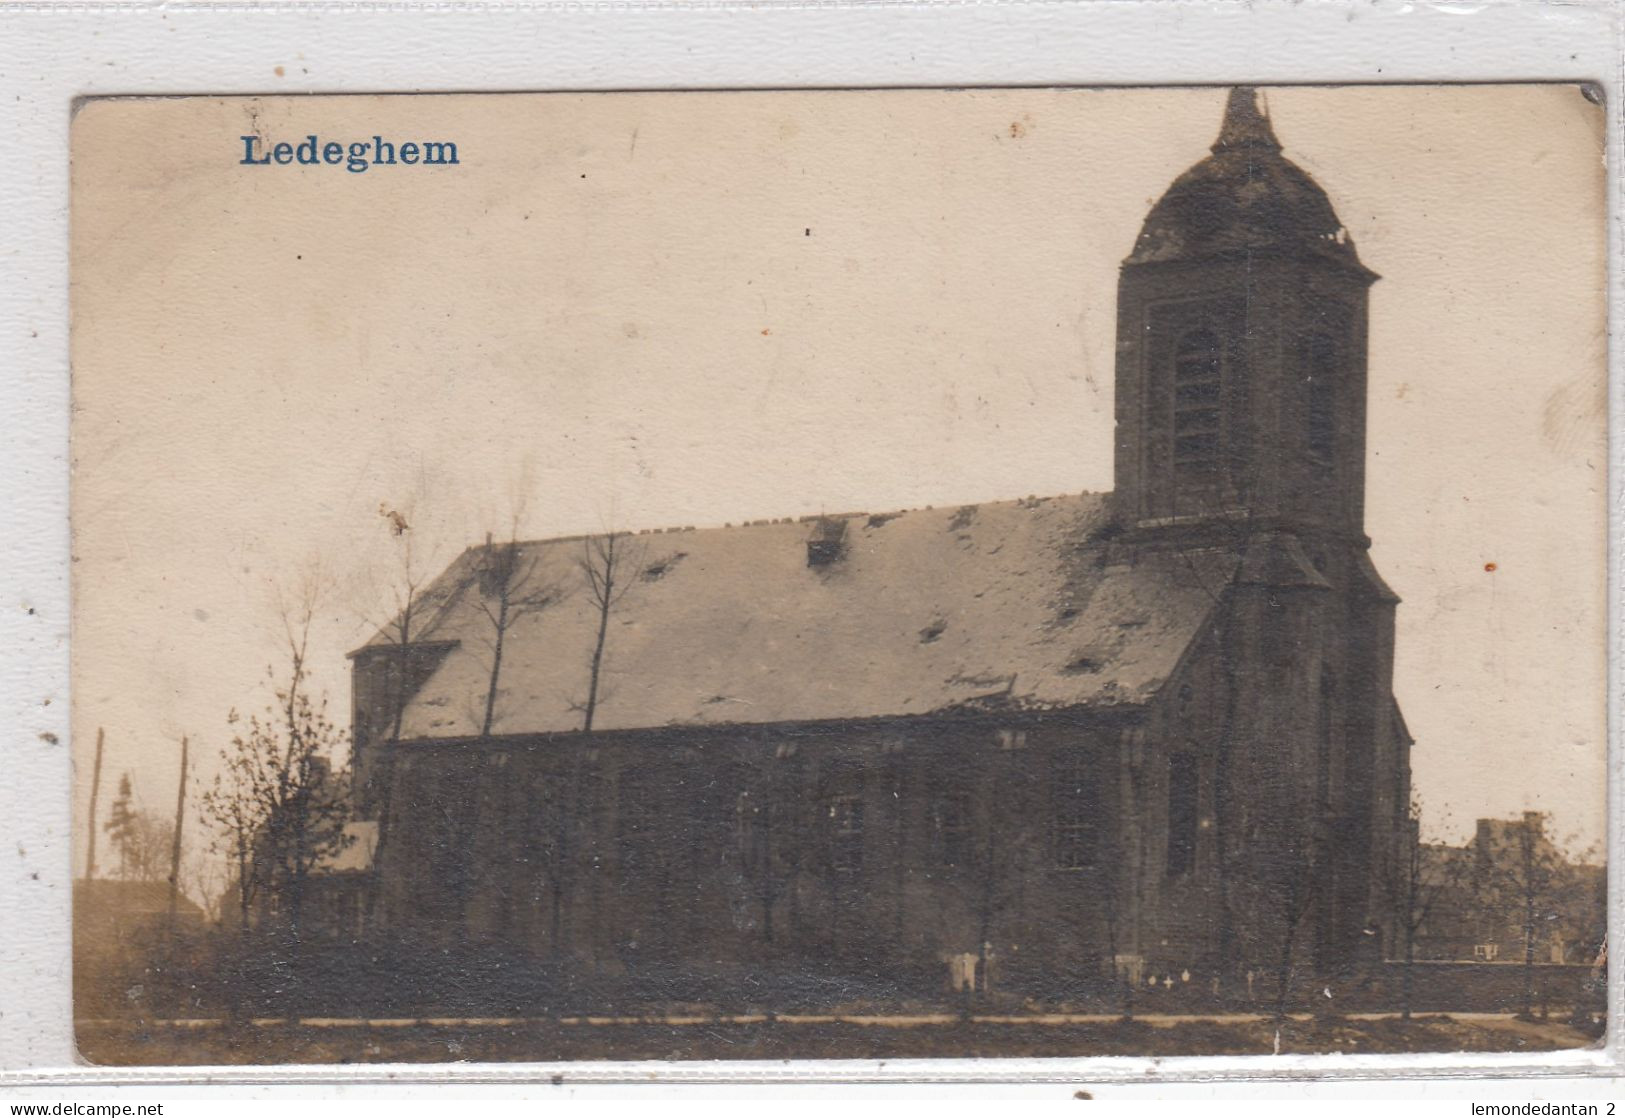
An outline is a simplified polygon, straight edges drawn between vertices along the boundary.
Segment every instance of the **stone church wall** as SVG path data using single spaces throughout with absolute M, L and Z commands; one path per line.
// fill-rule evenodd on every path
M 482 942 L 536 957 L 571 959 L 609 972 L 673 964 L 702 969 L 747 959 L 768 965 L 942 976 L 952 955 L 990 955 L 1002 981 L 1016 985 L 1094 981 L 1134 939 L 1125 875 L 1132 869 L 1118 836 L 1124 727 L 1099 719 L 970 717 L 803 727 L 728 727 L 402 746 L 392 774 L 391 811 L 379 857 L 384 925 L 447 947 Z

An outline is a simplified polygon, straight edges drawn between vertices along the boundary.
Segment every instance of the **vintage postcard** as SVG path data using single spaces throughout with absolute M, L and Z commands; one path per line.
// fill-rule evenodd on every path
M 74 1010 L 82 1059 L 100 1064 L 1053 1056 L 1569 1050 L 1599 1044 L 1605 1011 L 1605 114 L 1589 87 L 1514 85 L 112 98 L 81 103 L 72 130 Z

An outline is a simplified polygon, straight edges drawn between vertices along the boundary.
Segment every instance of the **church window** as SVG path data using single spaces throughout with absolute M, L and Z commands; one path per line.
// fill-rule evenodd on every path
M 595 768 L 586 768 L 579 772 L 577 819 L 579 828 L 586 842 L 590 845 L 596 844 L 603 825 L 606 806 L 605 784 L 602 774 Z
M 1175 474 L 1182 479 L 1206 480 L 1216 471 L 1220 452 L 1222 363 L 1219 339 L 1213 331 L 1197 330 L 1186 334 L 1179 342 L 1175 357 L 1173 455 Z
M 1094 776 L 1086 757 L 1072 751 L 1058 759 L 1052 787 L 1052 839 L 1056 868 L 1067 870 L 1088 869 L 1094 864 L 1098 837 L 1099 805 Z
M 623 774 L 619 783 L 617 809 L 618 856 L 623 878 L 651 868 L 657 848 L 655 829 L 657 811 L 655 783 L 646 771 L 634 770 Z
M 760 835 L 771 828 L 771 803 L 754 789 L 746 788 L 738 792 L 734 803 L 733 824 L 734 836 L 741 852 L 749 851 Z
M 971 828 L 971 805 L 969 793 L 964 788 L 940 789 L 932 802 L 932 821 L 938 859 L 945 866 L 960 866 L 966 864 L 970 850 Z
M 732 826 L 734 839 L 742 856 L 751 864 L 768 856 L 777 830 L 787 823 L 790 815 L 786 789 L 768 773 L 747 774 L 741 771 L 735 779 L 732 812 Z
M 863 859 L 863 801 L 856 794 L 834 797 L 828 804 L 828 817 L 831 867 L 838 872 L 853 873 L 861 871 Z
M 1306 435 L 1308 451 L 1312 466 L 1328 474 L 1334 466 L 1336 439 L 1336 379 L 1337 359 L 1336 346 L 1330 337 L 1315 333 L 1305 340 L 1303 346 L 1303 368 L 1307 391 L 1306 408 Z
M 1183 876 L 1195 868 L 1199 824 L 1199 764 L 1196 756 L 1188 752 L 1175 752 L 1169 758 L 1168 801 L 1167 871 L 1170 876 Z

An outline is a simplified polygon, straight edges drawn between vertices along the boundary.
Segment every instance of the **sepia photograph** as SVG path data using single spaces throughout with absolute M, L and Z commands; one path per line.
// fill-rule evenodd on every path
M 71 130 L 73 1016 L 80 1059 L 95 1066 L 1547 1052 L 1600 1047 L 1606 1026 L 1607 222 L 1601 94 L 1576 83 L 87 98 Z

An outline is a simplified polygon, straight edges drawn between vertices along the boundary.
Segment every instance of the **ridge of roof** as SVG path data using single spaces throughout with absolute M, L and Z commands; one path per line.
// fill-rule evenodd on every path
M 985 501 L 918 505 L 875 512 L 867 510 L 816 513 L 750 519 L 719 524 L 654 526 L 640 528 L 612 529 L 596 533 L 576 533 L 554 536 L 524 537 L 502 542 L 524 547 L 542 544 L 577 542 L 613 535 L 629 538 L 686 533 L 701 533 L 811 523 L 829 520 L 854 520 L 867 518 L 875 526 L 912 514 L 949 510 L 982 509 L 1006 505 L 1020 507 L 1056 500 L 1098 498 L 1103 500 L 1111 496 L 1111 490 L 1081 490 L 1073 492 L 1040 496 L 1033 494 L 1017 498 L 1001 498 Z M 474 543 L 466 546 L 461 554 L 483 550 L 488 544 Z

